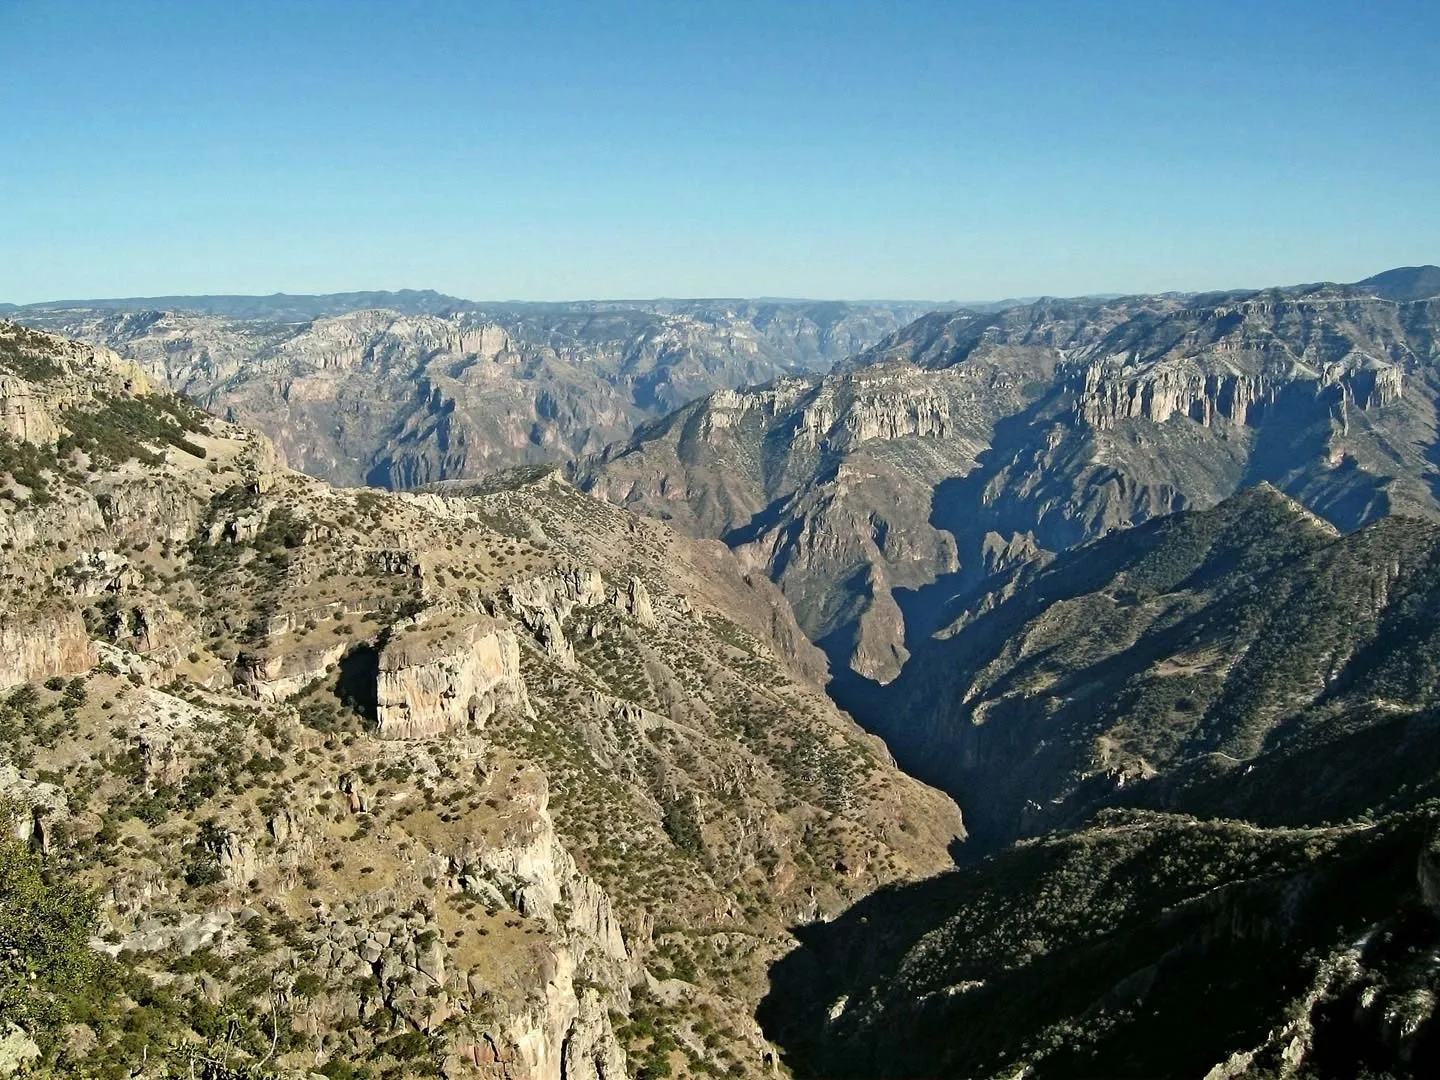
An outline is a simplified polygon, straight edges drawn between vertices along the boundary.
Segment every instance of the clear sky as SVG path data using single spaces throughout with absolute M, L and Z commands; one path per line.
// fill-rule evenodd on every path
M 1396 265 L 1440 261 L 1440 2 L 1255 0 L 828 2 L 512 3 L 449 0 L 0 0 L 0 301 L 191 293 L 433 288 L 477 299 L 749 295 L 970 299 L 1351 280 Z

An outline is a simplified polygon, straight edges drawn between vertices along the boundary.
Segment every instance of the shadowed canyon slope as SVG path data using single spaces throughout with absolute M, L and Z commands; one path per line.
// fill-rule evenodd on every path
M 834 921 L 804 929 L 805 945 L 778 965 L 760 1019 L 796 1076 L 833 1078 L 1034 1077 L 1040 1080 L 1104 1077 L 1272 1080 L 1276 1077 L 1429 1077 L 1440 1064 L 1440 1027 L 1434 1012 L 1440 932 L 1437 826 L 1440 810 L 1434 802 L 1378 821 L 1274 829 L 1174 814 L 1111 812 L 1079 832 L 1050 835 L 928 882 L 881 891 Z
M 911 768 L 961 796 L 977 838 L 990 845 L 1080 824 L 1104 804 L 1189 805 L 1228 775 L 1232 802 L 1206 801 L 1206 810 L 1285 817 L 1285 801 L 1264 794 L 1273 777 L 1250 767 L 1257 754 L 1294 751 L 1353 727 L 1381 723 L 1398 732 L 1402 716 L 1440 705 L 1434 647 L 1440 566 L 1440 524 L 1389 516 L 1345 536 L 1267 485 L 1234 496 L 1214 508 L 1160 518 L 1017 571 L 980 614 L 962 620 L 921 647 L 900 679 L 871 694 L 869 720 Z M 1344 788 L 1307 760 L 1308 802 L 1342 818 L 1382 804 L 1370 786 L 1356 786 L 1353 765 Z M 1391 779 L 1420 765 L 1397 757 L 1374 767 Z
M 918 651 L 873 718 L 904 762 L 958 793 L 980 849 L 997 853 L 930 881 L 881 891 L 834 921 L 804 929 L 801 947 L 775 967 L 761 1019 L 800 1077 L 1277 1077 L 1430 1076 L 1440 1064 L 1437 961 L 1440 957 L 1440 606 L 1440 525 L 1390 516 L 1345 537 L 1271 488 L 1257 488 L 1203 512 L 1182 512 L 1094 542 L 1027 574 L 988 612 Z

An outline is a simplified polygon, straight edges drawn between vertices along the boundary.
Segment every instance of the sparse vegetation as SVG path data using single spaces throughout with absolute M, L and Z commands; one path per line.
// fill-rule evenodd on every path
M 68 432 L 57 442 L 57 452 L 62 455 L 78 449 L 96 462 L 119 464 L 132 459 L 148 465 L 157 465 L 162 458 L 149 446 L 158 444 L 173 446 L 197 458 L 205 458 L 206 450 L 185 435 L 204 431 L 204 414 L 177 398 L 163 394 L 152 394 L 139 397 L 102 397 L 99 409 L 68 409 L 60 417 Z

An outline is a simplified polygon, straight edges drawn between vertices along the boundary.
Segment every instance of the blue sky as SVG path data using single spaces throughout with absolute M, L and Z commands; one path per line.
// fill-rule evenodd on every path
M 760 295 L 953 299 L 1240 286 L 1363 276 L 1394 265 L 1440 261 L 1440 5 L 1432 2 L 959 2 L 506 3 L 344 0 L 0 0 L 0 301 L 184 293 L 433 288 L 479 299 Z

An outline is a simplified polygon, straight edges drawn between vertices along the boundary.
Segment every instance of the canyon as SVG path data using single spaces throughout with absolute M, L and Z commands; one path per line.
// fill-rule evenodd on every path
M 1084 298 L 935 313 L 893 306 L 691 301 L 492 308 L 434 294 L 243 298 L 41 306 L 0 325 L 0 716 L 6 860 L 99 899 L 81 941 L 84 990 L 60 967 L 0 967 L 0 1056 L 67 1075 L 110 1062 L 142 1074 L 519 1077 L 1071 1075 L 1425 1075 L 1439 1062 L 1435 674 L 1440 306 L 1425 267 L 1360 281 L 1219 294 Z
M 993 576 L 1178 509 L 1207 507 L 1245 487 L 1268 481 L 1346 530 L 1391 513 L 1435 517 L 1438 299 L 1388 299 L 1379 285 L 1317 285 L 1248 293 L 1042 301 L 993 313 L 929 314 L 823 376 L 784 379 L 768 387 L 713 394 L 578 465 L 577 483 L 601 497 L 695 533 L 723 538 L 744 560 L 764 570 L 792 600 L 805 632 L 824 647 L 838 675 L 884 684 L 897 677 L 914 647 L 982 601 Z
M 144 301 L 93 301 L 15 309 L 16 321 L 115 350 L 143 367 L 152 377 L 221 416 L 268 433 L 290 465 L 336 484 L 408 488 L 528 464 L 563 462 L 629 435 L 636 425 L 713 390 L 762 382 L 786 373 L 820 370 L 875 342 L 925 310 L 922 304 L 728 300 L 537 304 L 483 304 L 432 293 L 377 293 L 318 297 L 231 298 L 173 297 Z

